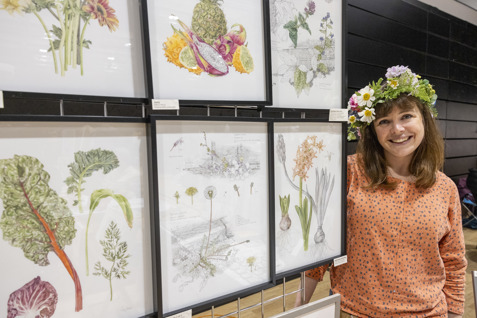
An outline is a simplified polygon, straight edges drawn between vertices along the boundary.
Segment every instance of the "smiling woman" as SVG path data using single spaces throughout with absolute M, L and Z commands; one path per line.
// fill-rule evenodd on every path
M 383 85 L 383 78 L 368 85 L 351 97 L 349 105 L 351 129 L 356 128 L 360 136 L 356 155 L 348 156 L 347 173 L 347 263 L 338 267 L 332 266 L 330 275 L 332 292 L 342 295 L 341 310 L 355 317 L 382 317 L 387 316 L 410 317 L 461 317 L 464 309 L 464 290 L 466 262 L 459 196 L 455 183 L 438 170 L 443 166 L 443 140 L 439 133 L 435 120 L 434 102 L 436 95 L 430 84 L 403 66 L 396 66 L 388 69 L 387 80 Z M 317 281 L 322 280 L 326 266 L 307 272 L 305 300 L 309 299 Z

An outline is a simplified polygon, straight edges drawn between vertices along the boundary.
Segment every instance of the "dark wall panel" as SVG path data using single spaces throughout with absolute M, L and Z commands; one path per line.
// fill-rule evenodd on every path
M 446 128 L 446 133 L 445 137 L 451 139 L 451 138 L 456 139 L 460 139 L 477 138 L 477 122 L 452 121 L 447 121 Z
M 368 0 L 348 0 L 348 3 L 352 6 L 354 6 L 384 17 L 396 22 L 400 22 L 411 27 L 425 30 L 427 26 L 427 15 L 426 11 L 400 0 L 388 0 L 384 1 Z
M 454 102 L 448 102 L 447 109 L 447 118 L 451 120 L 477 121 L 477 105 L 473 104 L 469 104 Z
M 426 51 L 427 36 L 425 32 L 410 28 L 400 23 L 392 21 L 369 12 L 348 5 L 347 18 L 348 16 L 348 32 L 354 34 L 380 41 L 386 42 L 424 52 Z
M 477 156 L 477 140 L 470 139 L 468 140 L 449 140 L 446 142 L 445 155 L 446 158 L 453 157 L 476 156 Z
M 453 176 L 467 174 L 470 167 L 477 167 L 477 157 L 461 157 L 463 158 L 458 158 L 446 159 L 444 166 L 444 173 L 449 176 Z

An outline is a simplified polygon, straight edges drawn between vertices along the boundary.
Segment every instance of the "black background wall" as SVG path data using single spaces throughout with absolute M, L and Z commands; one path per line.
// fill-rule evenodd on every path
M 444 172 L 455 180 L 467 174 L 469 168 L 477 167 L 477 26 L 451 16 L 435 8 L 414 0 L 388 0 L 384 1 L 368 0 L 348 0 L 347 11 L 347 57 L 348 95 L 365 86 L 369 82 L 385 75 L 387 67 L 395 65 L 404 65 L 426 78 L 433 84 L 438 96 L 437 108 L 439 113 L 439 125 L 445 140 L 445 163 Z M 351 153 L 355 151 L 356 142 L 349 143 L 348 152 Z

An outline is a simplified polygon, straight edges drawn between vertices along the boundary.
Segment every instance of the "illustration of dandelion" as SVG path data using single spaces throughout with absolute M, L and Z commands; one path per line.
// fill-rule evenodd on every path
M 174 195 L 174 196 L 176 199 L 176 204 L 178 204 L 180 196 L 178 191 L 176 191 Z
M 207 252 L 209 245 L 211 232 L 212 226 L 213 203 L 213 198 L 216 196 L 217 192 L 216 188 L 213 186 L 208 186 L 204 191 L 204 195 L 207 200 L 210 200 L 210 212 L 209 225 L 209 229 L 208 233 L 207 242 L 205 250 L 205 254 L 207 254 Z
M 233 187 L 234 189 L 237 193 L 237 194 L 240 198 L 239 188 L 235 183 Z
M 187 188 L 185 192 L 186 194 L 187 195 L 191 197 L 191 204 L 193 205 L 194 201 L 193 203 L 193 196 L 198 192 L 197 188 L 193 187 L 188 187 L 190 188 Z
M 250 257 L 248 257 L 246 261 L 250 268 L 251 273 L 255 267 L 256 257 L 252 256 Z

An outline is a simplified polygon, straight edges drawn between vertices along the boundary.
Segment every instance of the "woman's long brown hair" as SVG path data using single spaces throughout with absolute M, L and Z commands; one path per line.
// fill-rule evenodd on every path
M 430 109 L 417 98 L 406 94 L 402 94 L 397 98 L 378 105 L 376 108 L 376 120 L 389 114 L 395 106 L 404 111 L 417 107 L 422 116 L 424 127 L 424 137 L 421 143 L 414 153 L 409 168 L 411 174 L 416 177 L 416 187 L 429 188 L 436 182 L 436 172 L 443 167 L 444 159 L 444 143 L 435 120 L 432 116 Z M 361 130 L 361 137 L 357 145 L 358 162 L 359 166 L 369 179 L 368 187 L 373 187 L 382 186 L 386 188 L 395 188 L 396 183 L 391 183 L 387 181 L 387 165 L 383 149 L 378 140 L 373 123 Z

